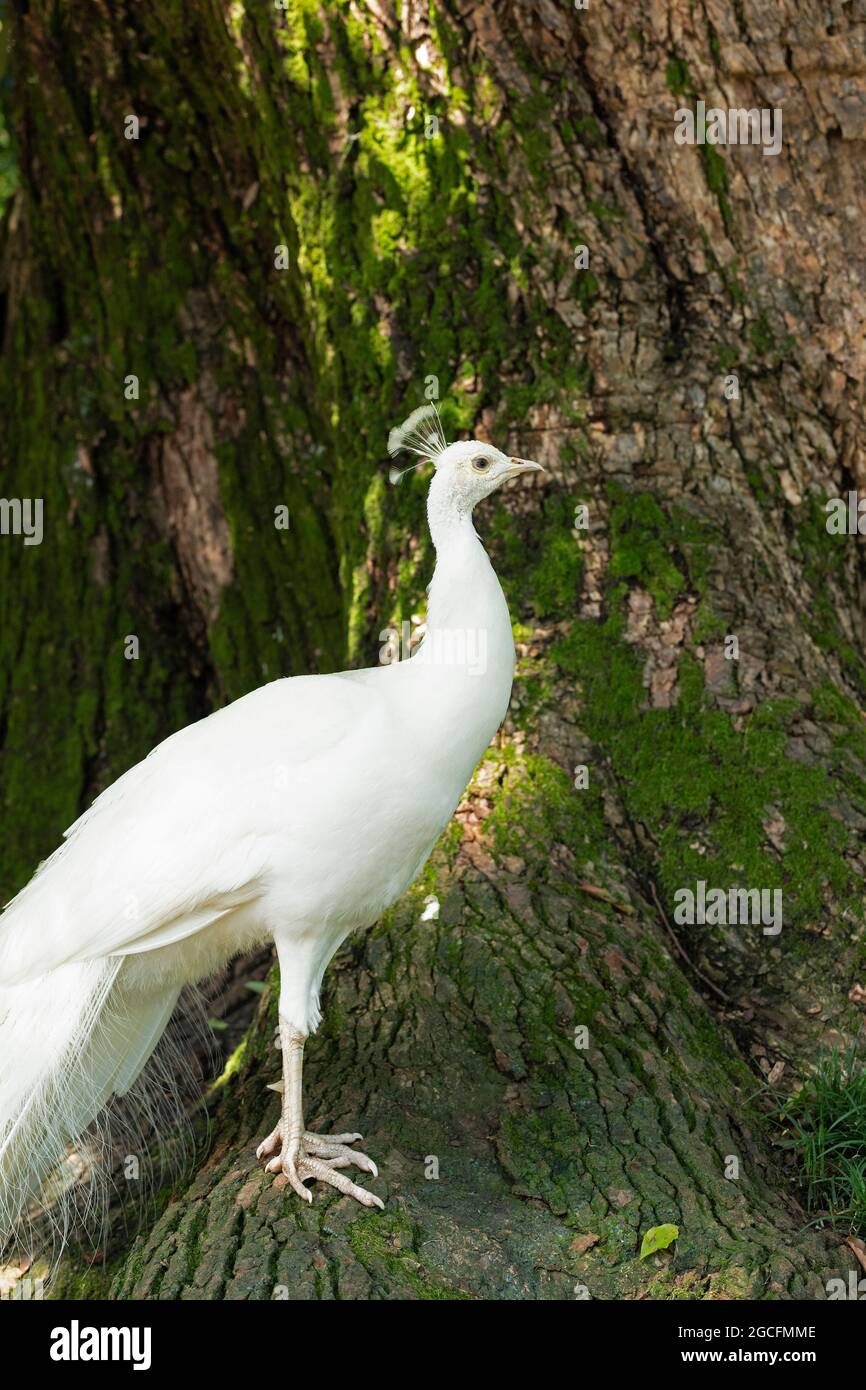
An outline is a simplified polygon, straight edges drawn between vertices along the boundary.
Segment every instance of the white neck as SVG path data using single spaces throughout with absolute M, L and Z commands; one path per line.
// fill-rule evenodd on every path
M 430 533 L 436 553 L 436 566 L 429 589 L 427 632 L 487 625 L 491 614 L 497 610 L 497 597 L 502 602 L 501 590 L 486 553 L 473 526 L 471 507 L 460 506 L 460 501 L 438 487 L 435 477 L 428 495 L 427 510 Z
M 443 707 L 453 699 L 452 727 L 463 728 L 471 758 L 477 761 L 504 716 L 510 695 L 515 659 L 510 617 L 500 584 L 473 525 L 471 507 L 461 507 L 459 500 L 437 488 L 435 478 L 428 497 L 428 519 L 436 556 L 436 566 L 428 593 L 426 635 L 414 661 L 427 668 L 427 678 L 436 682 Z
M 429 529 L 438 560 L 443 552 L 452 550 L 455 545 L 471 540 L 481 545 L 472 523 L 472 510 L 460 497 L 444 490 L 441 484 L 441 475 L 436 475 L 431 483 L 427 500 L 427 513 Z

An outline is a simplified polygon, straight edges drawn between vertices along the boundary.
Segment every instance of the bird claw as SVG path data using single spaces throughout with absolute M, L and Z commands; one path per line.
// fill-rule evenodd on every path
M 303 1183 L 316 1179 L 327 1183 L 366 1206 L 384 1208 L 384 1203 L 379 1197 L 353 1182 L 339 1170 L 353 1165 L 374 1177 L 378 1176 L 378 1168 L 374 1161 L 365 1154 L 348 1146 L 363 1137 L 359 1132 L 334 1135 L 319 1135 L 309 1132 L 304 1132 L 299 1143 L 291 1146 L 284 1144 L 281 1123 L 257 1148 L 257 1158 L 274 1154 L 265 1165 L 265 1172 L 285 1174 L 296 1193 L 311 1204 L 312 1192 Z
M 260 1143 L 256 1150 L 256 1157 L 259 1159 L 268 1154 L 273 1153 L 276 1148 L 282 1144 L 282 1131 L 279 1125 L 275 1130 Z

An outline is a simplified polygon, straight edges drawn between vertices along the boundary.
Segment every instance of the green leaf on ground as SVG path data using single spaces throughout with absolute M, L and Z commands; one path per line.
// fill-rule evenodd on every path
M 642 1260 L 649 1255 L 668 1248 L 679 1237 L 679 1227 L 673 1224 L 669 1223 L 650 1228 L 646 1231 L 643 1237 L 639 1259 Z

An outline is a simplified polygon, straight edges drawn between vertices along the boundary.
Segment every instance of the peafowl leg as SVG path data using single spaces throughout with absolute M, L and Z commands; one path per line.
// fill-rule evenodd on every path
M 319 1135 L 305 1131 L 303 1121 L 302 1090 L 303 1055 L 306 1038 L 280 1020 L 280 1036 L 283 1064 L 283 1081 L 273 1088 L 282 1092 L 281 1117 L 276 1129 L 258 1146 L 257 1157 L 274 1154 L 265 1166 L 267 1172 L 284 1173 L 295 1191 L 307 1201 L 312 1203 L 312 1193 L 303 1184 L 310 1179 L 320 1179 L 367 1206 L 385 1207 L 381 1199 L 353 1182 L 339 1170 L 353 1165 L 377 1177 L 377 1166 L 368 1156 L 348 1146 L 363 1137 L 357 1133 Z

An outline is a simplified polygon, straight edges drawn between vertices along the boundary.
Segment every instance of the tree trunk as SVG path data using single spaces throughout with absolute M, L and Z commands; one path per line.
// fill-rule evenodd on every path
M 3 887 L 17 888 L 93 794 L 175 728 L 274 676 L 376 662 L 383 630 L 421 612 L 431 568 L 420 473 L 391 488 L 383 462 L 388 428 L 438 388 L 446 421 L 543 463 L 548 473 L 487 505 L 477 520 L 512 605 L 520 662 L 510 716 L 424 876 L 371 932 L 346 944 L 326 977 L 324 1026 L 307 1048 L 307 1119 L 363 1131 L 387 1211 L 370 1213 L 317 1189 L 310 1209 L 259 1170 L 253 1148 L 273 1123 L 275 983 L 215 1094 L 212 1150 L 147 1231 L 115 1253 L 102 1286 L 68 1269 L 65 1289 L 127 1298 L 632 1297 L 815 1297 L 851 1264 L 836 1235 L 810 1230 L 754 1098 L 768 1072 L 790 1086 L 862 1019 L 849 993 L 863 977 L 866 655 L 859 618 L 864 569 L 858 538 L 828 535 L 822 502 L 866 484 L 863 448 L 862 51 L 841 4 L 665 6 L 509 4 L 368 4 L 118 5 L 13 0 L 3 102 L 18 169 L 0 244 L 4 495 L 44 499 L 44 543 L 2 537 Z M 783 148 L 677 144 L 674 112 L 706 106 L 783 109 Z M 782 891 L 784 927 L 675 925 L 678 893 L 697 884 Z M 642 1233 L 666 1221 L 680 1227 L 672 1254 L 639 1261 Z

